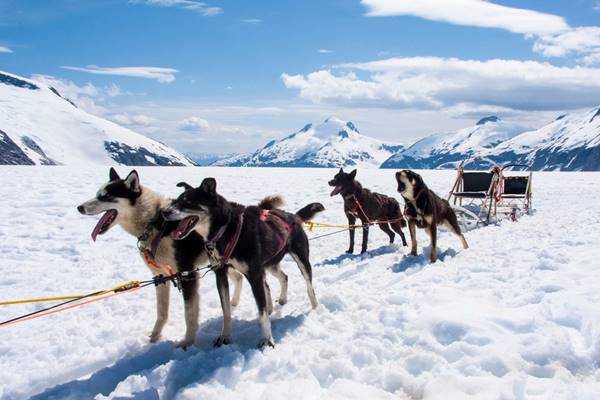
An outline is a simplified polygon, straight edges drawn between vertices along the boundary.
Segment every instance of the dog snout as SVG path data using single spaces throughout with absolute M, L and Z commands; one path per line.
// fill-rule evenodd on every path
M 173 215 L 173 210 L 169 208 L 165 208 L 161 210 L 161 214 L 164 219 L 169 220 Z
M 81 214 L 85 215 L 85 207 L 83 205 L 79 205 L 77 208 L 77 211 Z
M 330 180 L 328 183 L 329 186 L 335 186 L 335 182 L 334 180 Z

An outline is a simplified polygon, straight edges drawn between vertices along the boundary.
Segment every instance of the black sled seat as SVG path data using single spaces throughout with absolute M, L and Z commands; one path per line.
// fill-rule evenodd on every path
M 488 197 L 492 188 L 494 173 L 492 172 L 486 172 L 470 171 L 468 172 L 463 172 L 460 178 L 462 180 L 457 185 L 459 190 L 452 193 L 453 196 L 463 199 L 484 199 Z
M 503 167 L 502 186 L 502 190 L 499 197 L 497 207 L 502 209 L 506 213 L 510 213 L 514 216 L 517 212 L 526 213 L 530 213 L 531 209 L 532 187 L 532 174 L 529 166 L 517 164 L 508 164 Z M 517 172 L 510 171 L 513 168 L 521 168 L 521 171 Z

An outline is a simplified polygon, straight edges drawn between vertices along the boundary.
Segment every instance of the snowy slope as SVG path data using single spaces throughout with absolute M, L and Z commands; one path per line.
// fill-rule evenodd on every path
M 195 347 L 185 352 L 173 346 L 184 332 L 182 300 L 176 290 L 172 290 L 171 311 L 163 342 L 151 346 L 146 339 L 154 321 L 154 292 L 149 288 L 66 312 L 0 329 L 0 399 L 38 399 L 262 399 L 554 399 L 596 400 L 600 391 L 600 295 L 599 234 L 600 213 L 598 173 L 541 172 L 534 176 L 535 215 L 466 233 L 471 249 L 461 250 L 457 239 L 442 231 L 438 238 L 440 260 L 432 266 L 422 254 L 428 250 L 427 235 L 419 229 L 419 257 L 406 257 L 407 249 L 386 245 L 385 235 L 378 229 L 371 230 L 369 255 L 344 255 L 348 240 L 346 232 L 310 242 L 318 309 L 311 312 L 303 280 L 292 260 L 286 257 L 281 266 L 289 275 L 289 304 L 277 306 L 271 318 L 276 347 L 262 352 L 254 348 L 260 336 L 255 307 L 248 285 L 244 284 L 241 303 L 233 312 L 233 345 L 214 349 L 210 342 L 220 331 L 221 311 L 212 273 L 201 281 L 201 324 Z M 116 228 L 94 244 L 88 237 L 96 219 L 78 215 L 75 205 L 93 195 L 106 178 L 106 171 L 90 168 L 1 167 L 0 172 L 0 238 L 1 267 L 0 300 L 85 292 L 135 279 L 148 279 L 149 273 L 136 253 L 135 239 Z M 294 210 L 312 201 L 322 201 L 327 209 L 318 220 L 336 223 L 344 222 L 341 199 L 330 197 L 327 181 L 336 172 L 330 169 L 140 168 L 141 183 L 169 195 L 178 194 L 177 181 L 199 182 L 203 176 L 216 176 L 224 196 L 249 204 L 272 192 L 282 193 L 288 202 L 286 208 Z M 360 170 L 358 178 L 375 190 L 392 195 L 396 189 L 392 170 Z M 447 193 L 454 178 L 453 171 L 421 171 L 427 183 L 439 193 Z M 0 320 L 38 308 L 32 305 L 0 307 Z M 279 285 L 269 276 L 270 287 L 276 297 Z
M 164 145 L 116 124 L 90 114 L 78 108 L 54 89 L 34 81 L 0 71 L 0 164 L 51 164 L 79 165 L 92 163 L 106 165 L 194 165 L 186 157 Z
M 537 130 L 526 132 L 502 143 L 492 149 L 481 151 L 481 155 L 489 157 L 497 160 L 518 162 L 532 165 L 535 170 L 600 170 L 600 107 L 583 112 L 567 114 L 561 116 L 549 124 Z
M 250 154 L 239 155 L 219 161 L 213 165 L 222 166 L 302 167 L 332 167 L 355 166 L 369 168 L 376 168 L 393 153 L 402 149 L 402 146 L 395 144 L 388 144 L 373 138 L 361 134 L 352 122 L 343 121 L 332 116 L 319 125 L 308 124 L 302 129 L 280 140 L 274 140 L 268 143 L 262 148 Z
M 381 168 L 453 168 L 456 162 L 472 156 L 484 149 L 493 147 L 527 130 L 526 128 L 516 124 L 504 121 L 495 116 L 489 116 L 478 121 L 476 125 L 453 132 L 444 133 L 431 135 L 420 140 L 404 150 L 393 155 L 382 164 Z

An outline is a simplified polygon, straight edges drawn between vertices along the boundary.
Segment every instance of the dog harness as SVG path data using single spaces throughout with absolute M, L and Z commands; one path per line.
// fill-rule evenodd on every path
M 241 232 L 244 220 L 244 212 L 239 214 L 238 221 L 235 232 L 227 244 L 222 256 L 218 257 L 216 250 L 217 243 L 224 234 L 229 224 L 228 223 L 220 227 L 213 237 L 205 243 L 205 248 L 206 250 L 212 265 L 216 268 L 221 267 L 228 264 L 228 262 L 238 242 Z
M 284 249 L 291 234 L 292 227 L 283 219 L 279 216 L 275 214 L 270 212 L 270 210 L 263 210 L 261 215 L 259 218 L 260 222 L 266 223 L 267 217 L 271 216 L 275 218 L 279 223 L 279 225 L 283 227 L 284 233 L 282 234 L 275 229 L 273 229 L 278 237 L 280 245 L 277 251 L 270 257 L 266 261 L 270 260 L 278 254 Z

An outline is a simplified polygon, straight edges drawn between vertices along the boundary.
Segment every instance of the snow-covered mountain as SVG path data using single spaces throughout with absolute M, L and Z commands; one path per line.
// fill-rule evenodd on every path
M 451 132 L 430 135 L 418 141 L 404 150 L 393 155 L 382 164 L 381 168 L 411 168 L 420 169 L 453 168 L 457 163 L 478 153 L 485 149 L 493 148 L 499 144 L 516 136 L 527 130 L 525 127 L 502 120 L 496 116 L 489 116 L 478 121 L 474 126 Z
M 165 145 L 145 137 L 126 128 L 83 111 L 53 88 L 29 79 L 0 71 L 0 164 L 43 165 L 80 165 L 87 164 L 118 165 L 161 165 L 184 166 L 195 165 L 188 158 Z
M 295 167 L 332 167 L 355 166 L 369 168 L 378 168 L 390 155 L 403 149 L 403 145 L 387 143 L 361 134 L 353 123 L 332 117 L 317 125 L 309 124 L 300 130 L 280 140 L 272 140 L 262 148 L 252 153 L 240 155 L 218 161 L 213 165 L 226 166 Z
M 600 170 L 600 107 L 586 111 L 562 115 L 549 124 L 537 130 L 525 132 L 508 140 L 503 142 L 491 149 L 482 150 L 480 154 L 500 162 L 515 162 L 531 165 L 534 170 L 542 170 L 595 171 Z

